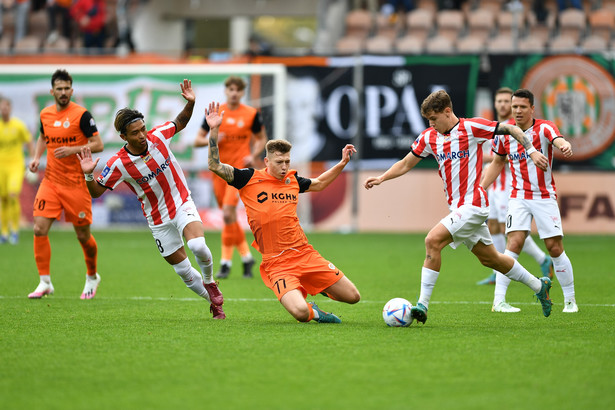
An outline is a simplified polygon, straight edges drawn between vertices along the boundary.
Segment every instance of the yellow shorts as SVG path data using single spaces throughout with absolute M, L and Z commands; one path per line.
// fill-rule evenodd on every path
M 260 266 L 261 276 L 264 282 L 276 295 L 279 301 L 286 292 L 295 289 L 300 290 L 305 298 L 309 294 L 313 295 L 318 294 L 344 277 L 343 272 L 338 269 L 330 262 L 322 257 L 311 245 L 307 244 L 297 249 L 292 248 L 285 251 L 280 256 L 264 258 Z
M 33 213 L 34 217 L 41 216 L 46 218 L 59 219 L 63 210 L 66 220 L 76 226 L 92 225 L 92 216 L 91 197 L 87 189 L 82 187 L 74 188 L 66 186 L 59 186 L 52 183 L 46 178 L 43 178 L 36 195 L 33 208 Z
M 21 191 L 25 173 L 25 166 L 23 162 L 12 164 L 3 164 L 0 168 L 0 196 L 4 197 L 12 195 L 18 195 Z

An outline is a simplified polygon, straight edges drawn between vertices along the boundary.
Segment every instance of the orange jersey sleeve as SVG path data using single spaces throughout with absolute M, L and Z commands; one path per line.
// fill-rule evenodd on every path
M 74 155 L 63 158 L 56 158 L 54 152 L 56 148 L 64 146 L 78 146 L 87 144 L 89 136 L 98 135 L 97 127 L 90 113 L 83 107 L 71 101 L 66 109 L 58 112 L 55 105 L 49 106 L 42 110 L 40 115 L 41 131 L 46 142 L 47 150 L 47 163 L 45 171 L 45 177 L 55 184 L 70 186 L 81 185 L 85 188 L 85 182 L 78 158 Z M 86 136 L 84 129 L 90 134 Z

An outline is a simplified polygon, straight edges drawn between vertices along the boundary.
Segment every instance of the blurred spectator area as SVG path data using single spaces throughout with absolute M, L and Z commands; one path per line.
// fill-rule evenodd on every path
M 211 0 L 105 0 L 106 8 L 105 38 L 102 54 L 121 54 L 118 50 L 124 46 L 124 51 L 157 52 L 164 48 L 168 51 L 189 56 L 226 59 L 239 55 L 306 55 L 401 54 L 498 53 L 531 52 L 560 53 L 614 51 L 615 0 L 577 0 L 581 8 L 569 7 L 576 1 L 566 0 L 421 0 L 391 2 L 387 0 L 311 0 L 300 2 L 284 0 L 226 0 L 222 2 Z M 83 42 L 75 21 L 68 36 L 58 29 L 54 35 L 50 29 L 47 0 L 29 0 L 26 35 L 15 42 L 16 21 L 15 0 L 0 0 L 4 4 L 0 37 L 0 55 L 78 53 L 83 50 Z M 138 26 L 136 48 L 128 35 L 129 47 L 124 34 L 127 27 Z M 124 14 L 116 12 L 123 4 L 125 9 Z M 56 28 L 63 26 L 57 15 Z
M 615 0 L 591 0 L 579 1 L 581 8 L 570 7 L 574 2 L 566 0 L 512 0 L 468 0 L 460 2 L 459 8 L 437 8 L 443 2 L 414 0 L 415 8 L 407 12 L 401 10 L 392 15 L 383 12 L 382 8 L 376 14 L 365 8 L 350 9 L 345 18 L 345 31 L 335 44 L 335 54 L 345 55 L 361 53 L 380 54 L 396 54 L 503 53 L 526 52 L 567 53 L 613 51 L 615 44 L 613 40 L 615 25 Z
M 0 40 L 0 54 L 24 54 L 57 53 L 79 52 L 83 45 L 83 41 L 80 35 L 76 22 L 70 18 L 70 34 L 66 35 L 62 31 L 62 23 L 60 14 L 56 15 L 56 25 L 58 29 L 53 36 L 50 27 L 50 16 L 47 8 L 49 3 L 45 0 L 31 1 L 26 25 L 27 29 L 26 35 L 15 42 L 16 18 L 16 8 L 11 6 L 13 0 L 3 0 L 2 29 Z M 105 0 L 106 7 L 105 38 L 103 52 L 113 53 L 118 43 L 118 28 L 116 16 L 116 9 L 118 0 Z

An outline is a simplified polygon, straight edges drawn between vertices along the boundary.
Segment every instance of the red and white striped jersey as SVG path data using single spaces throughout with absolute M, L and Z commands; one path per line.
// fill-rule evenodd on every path
M 524 132 L 532 141 L 535 148 L 548 158 L 549 164 L 547 172 L 537 168 L 523 147 L 513 138 L 509 136 L 498 135 L 493 142 L 493 151 L 501 155 L 508 155 L 510 169 L 512 174 L 511 182 L 512 186 L 510 198 L 531 199 L 538 199 L 557 198 L 554 178 L 552 174 L 552 168 L 553 154 L 552 141 L 561 135 L 559 130 L 555 124 L 547 120 L 535 119 L 533 125 Z
M 150 225 L 158 225 L 171 220 L 176 216 L 177 209 L 185 202 L 190 199 L 190 193 L 183 173 L 174 155 L 169 148 L 170 141 L 176 131 L 176 125 L 170 121 L 147 132 L 148 150 L 140 155 L 132 155 L 124 147 L 106 162 L 106 166 L 98 177 L 96 182 L 109 189 L 114 189 L 122 182 L 126 183 L 137 196 L 141 204 L 144 215 Z
M 424 158 L 429 154 L 435 157 L 439 165 L 439 173 L 443 181 L 449 208 L 457 208 L 463 205 L 472 205 L 480 207 L 488 206 L 487 194 L 480 184 L 483 162 L 483 151 L 480 145 L 494 137 L 498 122 L 479 118 L 466 119 L 461 117 L 458 123 L 446 134 L 440 134 L 433 128 L 428 128 L 413 143 L 411 150 L 415 155 Z

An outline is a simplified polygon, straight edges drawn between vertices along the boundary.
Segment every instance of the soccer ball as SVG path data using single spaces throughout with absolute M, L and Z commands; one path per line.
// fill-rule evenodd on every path
M 405 327 L 410 326 L 413 321 L 410 311 L 413 305 L 408 300 L 401 298 L 393 298 L 384 305 L 383 312 L 383 319 L 386 324 L 391 327 Z

